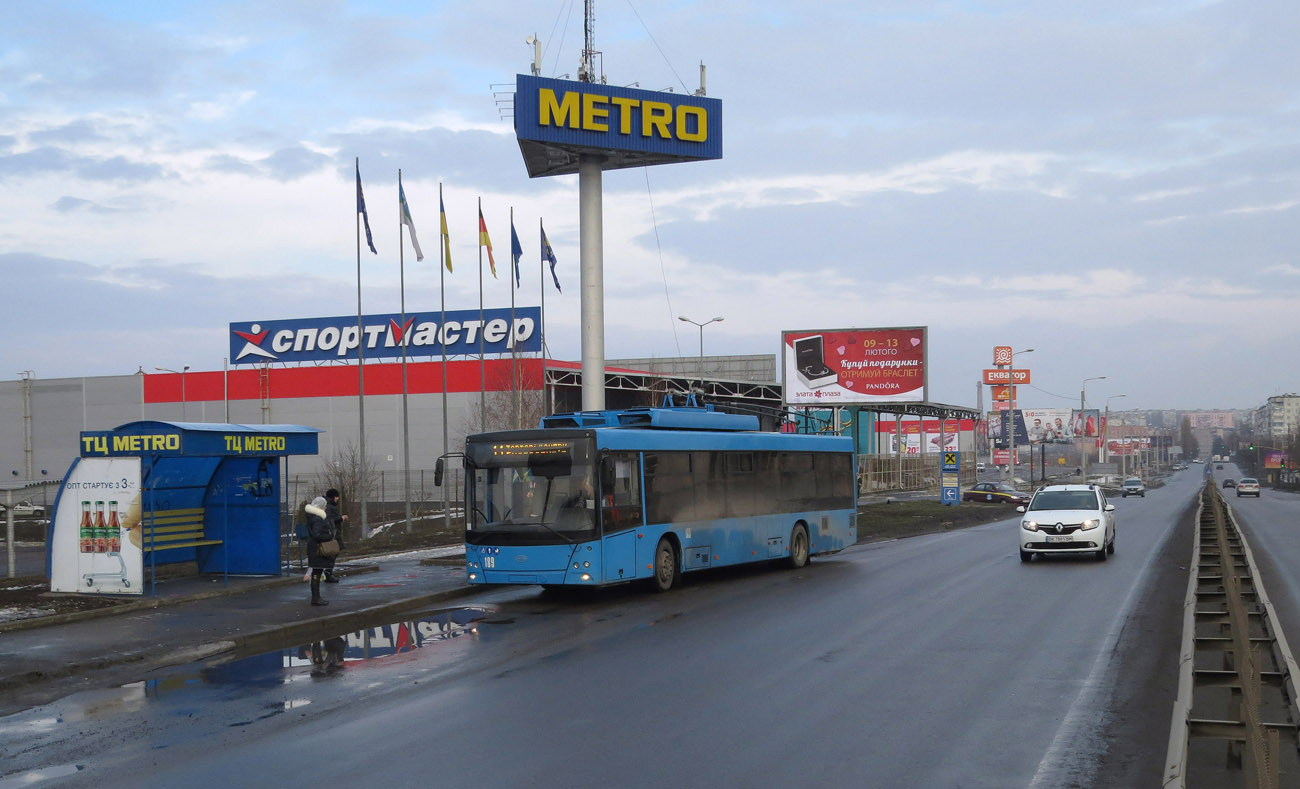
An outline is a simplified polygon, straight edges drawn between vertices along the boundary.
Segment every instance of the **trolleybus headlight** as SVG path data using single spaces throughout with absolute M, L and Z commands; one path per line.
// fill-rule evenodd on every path
M 573 567 L 575 569 L 579 569 L 579 564 L 578 562 L 574 562 Z
M 1022 521 L 1022 527 L 1027 530 L 1032 531 L 1038 531 L 1038 524 L 1034 521 Z
M 1096 528 L 1099 524 L 1099 519 L 1089 519 L 1083 521 L 1080 526 L 1081 530 L 1090 530 Z
M 591 580 L 591 576 L 587 573 L 583 573 L 579 578 L 583 581 L 589 581 Z
M 477 579 L 477 574 L 472 572 L 470 573 L 469 574 L 469 580 L 473 581 Z
M 583 562 L 583 567 L 586 568 L 590 568 L 590 562 Z

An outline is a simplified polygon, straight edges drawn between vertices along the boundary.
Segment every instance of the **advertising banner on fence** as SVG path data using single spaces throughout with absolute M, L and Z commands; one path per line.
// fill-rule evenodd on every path
M 447 356 L 492 355 L 540 351 L 542 346 L 540 307 L 516 307 L 513 311 L 509 308 L 447 311 L 445 325 L 439 328 L 442 312 L 407 313 L 404 326 L 400 313 L 363 316 L 359 334 L 357 316 L 236 322 L 229 324 L 231 364 L 258 364 L 271 361 L 296 362 L 354 360 L 358 358 L 359 336 L 364 340 L 364 356 L 368 359 L 401 357 L 404 343 L 408 358 L 425 358 L 443 355 L 445 342 Z
M 819 404 L 862 405 L 889 402 L 924 402 L 927 398 L 926 387 L 927 327 L 904 328 L 809 330 L 782 332 L 782 366 L 785 403 L 791 405 Z
M 141 546 L 141 466 L 139 457 L 126 458 L 83 458 L 77 461 L 62 486 L 50 534 L 55 542 L 51 546 L 51 591 L 135 595 L 143 594 L 143 562 Z
M 936 453 L 944 450 L 955 451 L 959 449 L 959 431 L 973 431 L 976 426 L 974 420 L 964 419 L 946 419 L 941 434 L 939 419 L 929 419 L 919 420 L 913 419 L 902 422 L 902 427 L 905 446 L 904 454 Z M 898 454 L 898 441 L 896 435 L 896 420 L 883 419 L 876 422 L 875 429 L 879 437 L 878 444 L 882 453 Z

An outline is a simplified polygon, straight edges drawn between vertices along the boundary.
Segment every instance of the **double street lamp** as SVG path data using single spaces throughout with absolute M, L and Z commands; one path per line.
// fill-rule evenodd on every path
M 156 371 L 173 373 L 181 375 L 181 394 L 182 416 L 182 422 L 187 421 L 186 416 L 186 403 L 185 380 L 185 374 L 191 366 L 185 364 L 180 371 L 178 371 L 163 367 L 155 367 Z
M 720 322 L 725 319 L 719 316 L 704 322 L 696 322 L 684 316 L 678 316 L 678 320 L 693 324 L 699 328 L 699 374 L 701 381 L 701 388 L 703 388 L 704 370 L 703 328 L 708 325 L 714 322 Z

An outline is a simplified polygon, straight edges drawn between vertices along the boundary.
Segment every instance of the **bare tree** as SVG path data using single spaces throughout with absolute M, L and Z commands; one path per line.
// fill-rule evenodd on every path
M 472 407 L 466 414 L 463 427 L 466 435 L 481 432 L 530 428 L 536 427 L 544 413 L 541 367 L 530 365 L 519 365 L 512 385 L 510 369 L 502 365 L 486 383 L 488 392 L 484 393 L 483 414 L 485 424 L 481 424 L 479 410 Z
M 367 500 L 373 502 L 377 486 L 378 473 L 372 461 L 368 458 L 363 458 L 357 445 L 351 441 L 336 450 L 333 456 L 324 459 L 325 478 L 328 487 L 336 489 L 340 492 L 340 507 L 343 513 L 348 515 L 349 523 L 360 524 L 360 512 L 359 501 L 361 493 L 365 491 Z

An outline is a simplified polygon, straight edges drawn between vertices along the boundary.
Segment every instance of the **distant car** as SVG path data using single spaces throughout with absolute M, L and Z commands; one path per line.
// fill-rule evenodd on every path
M 1201 464 L 1205 462 L 1203 460 L 1199 458 L 1196 458 L 1191 461 L 1194 463 Z
M 14 504 L 13 509 L 15 515 L 44 515 L 44 507 L 40 505 L 36 505 L 28 501 L 25 501 Z M 0 504 L 0 513 L 5 511 L 4 505 Z
M 1019 528 L 1019 552 L 1021 561 L 1029 562 L 1035 554 L 1061 553 L 1070 554 L 1091 554 L 1097 559 L 1103 561 L 1115 551 L 1116 529 L 1113 504 L 1108 503 L 1102 490 L 1094 485 L 1050 485 L 1038 489 L 1027 507 L 1016 508 L 1018 512 L 1024 513 Z
M 1214 467 L 1218 470 L 1222 470 L 1223 468 L 1222 464 L 1216 464 L 1216 467 Z
M 981 473 L 985 471 L 985 464 L 982 462 L 977 462 L 976 467 L 977 472 Z
M 990 503 L 1007 503 L 1015 505 L 1023 505 L 1029 502 L 1029 496 L 1006 483 L 994 482 L 984 482 L 975 485 L 963 493 L 962 500 L 966 501 Z
M 1257 479 L 1253 478 L 1243 478 L 1235 485 L 1237 498 L 1246 495 L 1253 495 L 1258 498 L 1260 495 L 1260 487 Z
M 1222 488 L 1235 488 L 1236 484 L 1235 480 L 1231 478 L 1225 478 L 1222 483 Z
M 1133 495 L 1145 497 L 1145 487 L 1141 479 L 1134 477 L 1130 477 L 1124 480 L 1122 487 L 1122 497 L 1126 497 Z

